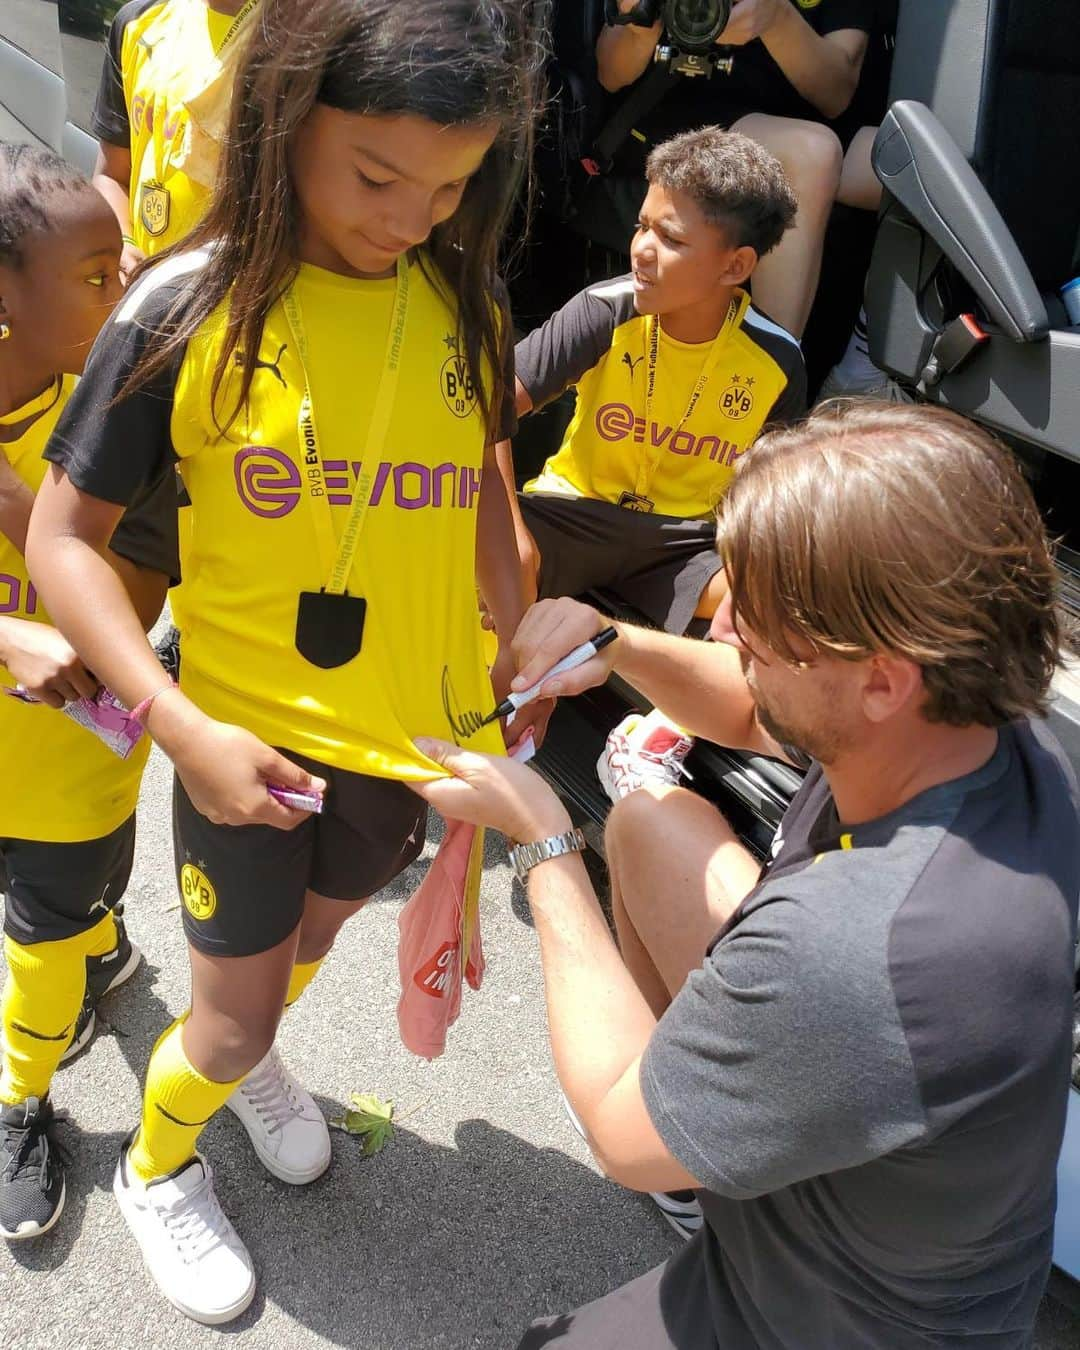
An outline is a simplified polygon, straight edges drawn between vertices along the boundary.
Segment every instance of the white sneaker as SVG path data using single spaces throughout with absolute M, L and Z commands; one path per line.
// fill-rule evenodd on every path
M 284 1182 L 296 1185 L 312 1182 L 325 1171 L 331 1160 L 331 1145 L 326 1121 L 313 1099 L 286 1070 L 275 1046 L 233 1092 L 226 1104 L 245 1127 L 258 1157 L 269 1172 Z
M 604 750 L 597 763 L 597 775 L 611 801 L 615 802 L 650 782 L 677 784 L 682 777 L 692 778 L 683 763 L 693 746 L 694 740 L 656 708 L 646 716 L 636 713 L 630 714 L 609 733 Z
M 655 1203 L 670 1226 L 685 1240 L 689 1240 L 702 1228 L 704 1220 L 700 1204 L 692 1191 L 650 1193 L 650 1197 Z
M 147 1268 L 165 1297 L 185 1315 L 203 1324 L 216 1325 L 232 1321 L 250 1305 L 257 1285 L 248 1251 L 222 1210 L 213 1189 L 211 1169 L 200 1154 L 177 1172 L 144 1185 L 128 1168 L 126 1146 L 117 1165 L 113 1188 L 119 1207 L 141 1250 Z

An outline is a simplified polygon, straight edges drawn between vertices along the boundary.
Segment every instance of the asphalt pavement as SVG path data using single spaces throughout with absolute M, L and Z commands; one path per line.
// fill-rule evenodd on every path
M 144 1071 L 157 1033 L 186 1006 L 188 974 L 171 866 L 168 764 L 155 750 L 143 784 L 136 865 L 127 900 L 128 929 L 146 957 L 135 978 L 103 1004 L 103 1028 L 88 1051 L 58 1075 L 53 1099 L 72 1116 L 63 1133 L 72 1155 L 66 1210 L 54 1231 L 36 1243 L 0 1244 L 0 1345 L 21 1350 L 168 1347 L 196 1350 L 233 1338 L 241 1345 L 279 1350 L 330 1345 L 369 1350 L 508 1350 L 533 1316 L 574 1308 L 661 1262 L 678 1243 L 648 1201 L 602 1178 L 563 1115 L 547 1044 L 537 944 L 498 837 L 488 839 L 482 906 L 488 972 L 481 992 L 468 992 L 444 1057 L 430 1064 L 407 1054 L 397 1036 L 396 916 L 420 875 L 423 859 L 346 928 L 315 983 L 284 1021 L 278 1044 L 326 1113 L 334 1116 L 352 1092 L 372 1092 L 394 1101 L 402 1122 L 384 1152 L 367 1159 L 351 1136 L 333 1132 L 333 1167 L 310 1188 L 292 1189 L 262 1171 L 239 1124 L 225 1111 L 205 1131 L 201 1146 L 214 1165 L 221 1200 L 252 1252 L 261 1284 L 253 1306 L 227 1330 L 203 1329 L 172 1310 L 153 1288 L 113 1201 L 110 1182 L 120 1141 L 137 1119 Z M 1048 1301 L 1040 1321 L 1037 1350 L 1077 1350 L 1080 1321 Z

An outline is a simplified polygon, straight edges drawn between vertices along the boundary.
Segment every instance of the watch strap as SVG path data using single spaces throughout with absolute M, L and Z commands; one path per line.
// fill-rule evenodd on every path
M 581 830 L 575 827 L 570 831 L 538 841 L 515 845 L 509 849 L 510 861 L 519 880 L 524 882 L 530 870 L 542 862 L 576 852 L 582 852 L 587 846 L 587 842 Z

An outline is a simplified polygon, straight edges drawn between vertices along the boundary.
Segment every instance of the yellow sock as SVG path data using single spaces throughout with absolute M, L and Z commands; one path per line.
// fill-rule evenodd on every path
M 225 1102 L 242 1079 L 227 1083 L 214 1082 L 203 1077 L 189 1062 L 183 1048 L 182 1035 L 185 1016 L 173 1023 L 158 1040 L 149 1063 L 140 1129 L 129 1151 L 128 1162 L 134 1172 L 144 1183 L 173 1172 L 193 1156 L 198 1136 L 209 1120 Z
M 61 1057 L 72 1037 L 86 988 L 86 956 L 104 954 L 116 944 L 115 921 L 110 913 L 88 931 L 62 940 L 23 945 L 6 936 L 3 944 L 9 970 L 0 1012 L 4 1044 L 0 1081 L 0 1101 L 9 1105 L 46 1094 Z
M 105 955 L 115 949 L 119 941 L 119 934 L 113 912 L 109 911 L 105 917 L 86 936 L 88 943 L 86 950 L 86 957 L 96 957 Z
M 302 964 L 298 963 L 293 966 L 286 995 L 285 1008 L 291 1007 L 298 999 L 311 982 L 325 958 L 320 958 L 313 962 Z

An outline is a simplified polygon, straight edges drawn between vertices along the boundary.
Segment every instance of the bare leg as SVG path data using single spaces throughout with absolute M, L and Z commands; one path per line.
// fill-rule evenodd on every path
M 870 211 L 876 211 L 881 201 L 881 185 L 873 170 L 871 160 L 871 150 L 877 131 L 877 127 L 863 127 L 854 136 L 844 158 L 837 200 L 842 204 Z
M 289 937 L 267 952 L 245 957 L 210 956 L 189 946 L 192 975 L 191 1012 L 183 1027 L 182 1042 L 187 1061 L 205 1078 L 223 1084 L 243 1077 L 266 1055 L 274 1041 L 295 957 L 299 927 Z
M 300 925 L 296 961 L 301 964 L 319 961 L 329 953 L 340 930 L 346 921 L 368 903 L 367 898 L 356 901 L 344 901 L 321 896 L 310 890 L 306 893 L 304 914 Z
M 328 953 L 343 923 L 366 903 L 331 900 L 307 891 L 303 919 L 291 935 L 272 950 L 249 957 L 215 957 L 189 948 L 192 971 L 192 1010 L 183 1030 L 183 1050 L 194 1068 L 211 1081 L 226 1082 L 241 1077 L 262 1060 L 274 1041 L 294 964 L 316 962 Z
M 616 803 L 608 819 L 606 838 L 616 929 L 623 960 L 657 1017 L 661 1016 L 690 973 L 701 965 L 707 946 L 757 880 L 761 869 L 714 806 L 684 788 L 656 785 L 642 788 Z
M 712 576 L 701 593 L 694 615 L 695 618 L 702 618 L 711 619 L 727 594 L 729 589 L 725 570 L 721 569 Z
M 800 203 L 795 222 L 778 245 L 758 263 L 750 283 L 755 303 L 797 337 L 803 333 L 817 289 L 825 230 L 840 182 L 843 153 L 837 136 L 826 126 L 803 120 L 753 113 L 737 120 L 731 128 L 753 139 L 777 156 Z

